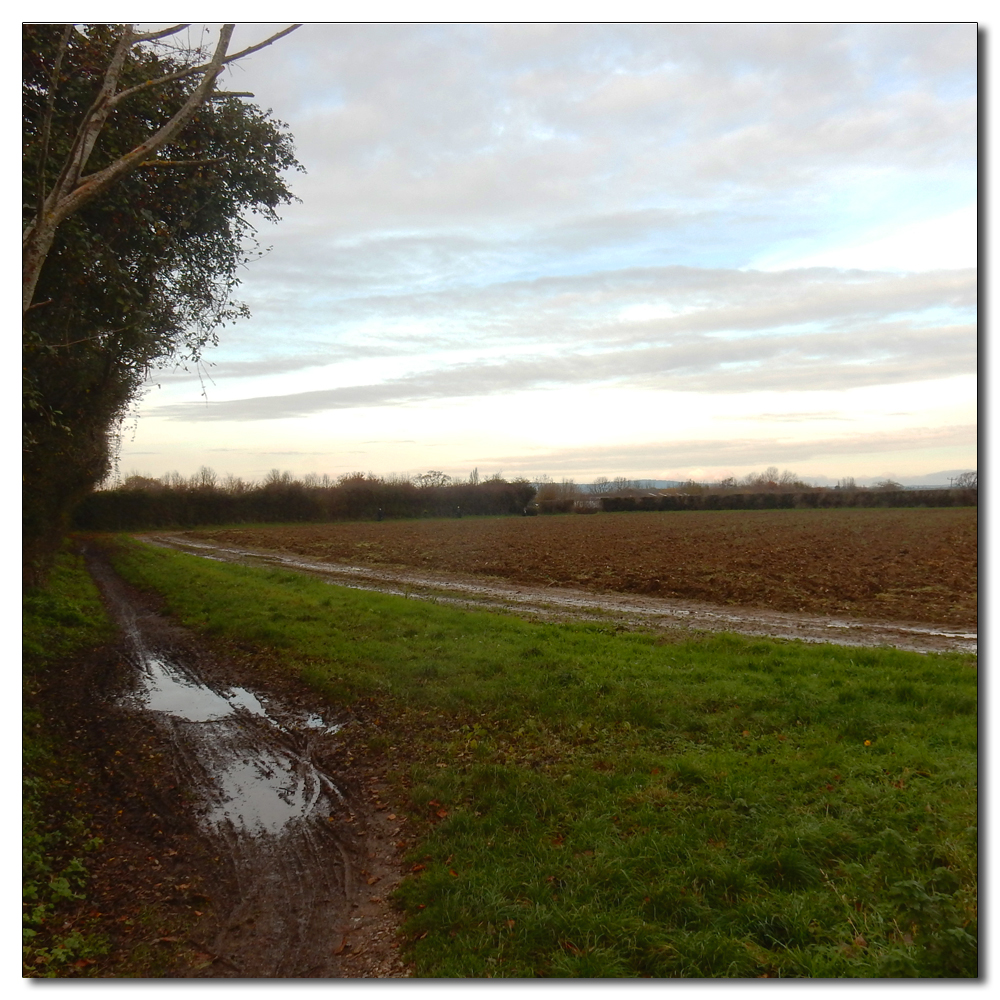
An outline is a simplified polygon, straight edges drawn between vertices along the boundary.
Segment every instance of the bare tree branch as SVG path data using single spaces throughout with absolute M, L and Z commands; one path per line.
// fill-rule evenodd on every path
M 216 158 L 204 159 L 178 160 L 159 159 L 145 160 L 138 165 L 145 168 L 166 166 L 173 167 L 184 166 L 182 167 L 209 165 L 224 162 L 229 158 L 225 156 L 214 157 Z
M 118 93 L 112 100 L 112 106 L 116 106 L 123 101 L 136 93 L 190 76 L 207 69 L 210 63 L 200 65 L 183 69 L 134 86 Z M 300 27 L 302 23 L 296 23 L 256 45 L 245 49 L 224 59 L 222 63 L 227 64 L 259 50 L 269 45 Z M 250 94 L 240 96 L 254 96 Z
M 202 80 L 179 111 L 150 138 L 103 170 L 79 178 L 80 187 L 69 197 L 82 199 L 81 204 L 102 191 L 113 181 L 144 160 L 153 152 L 174 136 L 189 119 L 196 109 L 204 103 L 224 65 L 224 58 L 235 24 L 225 24 L 222 29 L 212 61 L 208 64 Z
M 41 220 L 45 198 L 45 171 L 47 166 L 48 150 L 56 93 L 58 88 L 61 65 L 66 52 L 73 29 L 73 24 L 67 24 L 60 39 L 59 46 L 49 83 L 49 92 L 47 96 L 46 107 L 41 133 L 41 148 L 38 172 L 37 189 L 37 198 L 38 204 L 37 211 L 38 221 Z
M 117 84 L 126 56 L 136 37 L 130 25 L 125 28 L 109 64 L 101 90 L 81 124 L 58 180 L 44 202 L 37 221 L 26 228 L 23 238 L 23 313 L 30 304 L 41 270 L 59 225 L 81 207 L 139 164 L 175 135 L 206 100 L 222 67 L 235 24 L 225 24 L 222 29 L 213 59 L 208 65 L 201 82 L 178 112 L 149 139 L 102 170 L 85 178 L 81 174 L 110 112 L 109 102 Z
M 210 99 L 218 77 L 227 64 L 260 50 L 300 27 L 298 22 L 257 44 L 229 56 L 228 51 L 235 25 L 228 22 L 222 26 L 216 48 L 209 62 L 163 76 L 115 93 L 128 54 L 136 43 L 174 35 L 188 25 L 182 24 L 156 32 L 138 34 L 131 25 L 125 25 L 106 70 L 100 91 L 84 116 L 55 183 L 49 192 L 44 192 L 44 180 L 40 181 L 38 212 L 35 219 L 25 227 L 23 234 L 22 312 L 26 312 L 30 306 L 41 270 L 60 224 L 120 178 L 140 166 L 192 165 L 200 161 L 157 161 L 150 156 L 182 130 L 198 108 Z M 103 169 L 87 176 L 83 172 L 111 111 L 128 96 L 153 87 L 202 72 L 201 80 L 178 111 L 148 139 Z
M 143 42 L 156 40 L 173 35 L 190 26 L 190 23 L 175 24 L 171 27 L 157 31 L 140 34 L 136 34 L 134 38 L 136 42 Z
M 48 210 L 50 203 L 58 199 L 75 184 L 89 156 L 97 137 L 107 118 L 109 111 L 105 105 L 113 94 L 133 38 L 131 26 L 126 26 L 109 63 L 101 89 L 82 120 L 52 191 L 47 195 L 40 212 L 40 220 L 44 224 L 44 212 Z
M 301 23 L 295 23 L 287 28 L 271 36 L 260 43 L 227 57 L 224 61 L 226 63 L 232 62 L 260 50 L 301 27 Z

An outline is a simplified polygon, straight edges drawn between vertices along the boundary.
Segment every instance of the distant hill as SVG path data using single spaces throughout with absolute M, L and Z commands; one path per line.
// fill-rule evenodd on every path
M 919 488 L 946 488 L 951 485 L 950 481 L 965 472 L 975 471 L 968 468 L 960 468 L 926 474 L 922 476 L 904 476 L 892 477 L 904 487 Z M 820 476 L 805 476 L 804 479 L 818 486 L 836 486 L 838 479 Z M 870 486 L 884 478 L 882 475 L 872 477 L 855 477 L 857 486 Z

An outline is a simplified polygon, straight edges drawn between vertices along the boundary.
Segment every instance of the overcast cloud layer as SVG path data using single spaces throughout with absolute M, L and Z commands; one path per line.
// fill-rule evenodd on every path
M 308 25 L 234 69 L 225 87 L 249 91 L 290 125 L 308 175 L 292 178 L 301 202 L 260 237 L 272 251 L 247 270 L 242 291 L 254 318 L 225 333 L 208 369 L 158 373 L 133 439 L 122 446 L 123 470 L 191 472 L 215 453 L 220 471 L 259 477 L 284 450 L 294 472 L 416 471 L 433 466 L 456 474 L 500 462 L 508 474 L 707 476 L 789 461 L 804 475 L 914 475 L 975 464 L 976 280 L 976 37 L 974 25 L 529 25 Z M 605 415 L 589 440 L 579 439 L 592 407 Z M 268 25 L 240 28 L 246 44 L 266 35 Z M 662 414 L 661 427 L 638 415 Z

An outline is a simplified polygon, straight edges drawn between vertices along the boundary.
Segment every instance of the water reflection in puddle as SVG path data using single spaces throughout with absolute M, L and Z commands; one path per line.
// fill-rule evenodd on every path
M 241 832 L 279 834 L 291 824 L 328 809 L 330 797 L 342 800 L 341 793 L 327 776 L 318 771 L 312 763 L 287 745 L 280 745 L 280 735 L 290 735 L 290 729 L 275 719 L 255 693 L 241 687 L 214 690 L 167 657 L 145 650 L 137 642 L 140 662 L 139 682 L 134 696 L 146 710 L 166 717 L 173 726 L 193 770 L 200 773 L 206 802 L 205 821 L 216 828 L 229 824 Z M 329 725 L 319 714 L 304 714 L 289 723 L 295 729 L 323 730 L 328 733 L 339 731 L 340 725 Z

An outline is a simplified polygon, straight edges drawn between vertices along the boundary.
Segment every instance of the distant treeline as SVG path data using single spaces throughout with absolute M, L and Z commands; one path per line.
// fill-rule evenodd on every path
M 618 496 L 571 502 L 548 501 L 538 505 L 540 513 L 603 511 L 658 511 L 735 509 L 739 510 L 864 507 L 938 507 L 978 505 L 978 489 L 899 490 L 813 490 L 808 492 L 677 495 Z
M 211 470 L 204 469 L 189 481 L 175 475 L 159 480 L 134 475 L 115 488 L 96 491 L 85 498 L 76 509 L 72 525 L 79 530 L 134 530 L 226 524 L 274 522 L 314 522 L 367 519 L 524 514 L 537 490 L 525 480 L 508 481 L 498 476 L 486 480 L 455 483 L 446 475 L 432 472 L 410 479 L 354 474 L 332 482 L 326 477 L 308 476 L 300 482 L 286 473 L 271 472 L 263 483 L 248 483 L 230 476 L 220 482 Z

